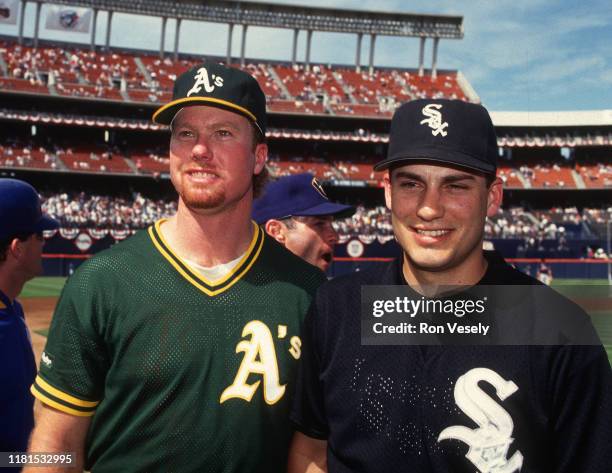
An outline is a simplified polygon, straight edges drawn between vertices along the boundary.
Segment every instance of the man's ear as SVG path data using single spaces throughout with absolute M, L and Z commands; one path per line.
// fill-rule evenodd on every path
M 9 244 L 7 250 L 7 256 L 10 255 L 15 259 L 19 260 L 24 252 L 24 242 L 23 242 L 17 238 L 13 238 Z
M 255 161 L 254 174 L 257 175 L 261 173 L 264 167 L 267 160 L 268 154 L 268 145 L 265 143 L 261 143 L 256 146 L 255 151 Z
M 267 234 L 273 238 L 280 243 L 284 245 L 286 241 L 286 226 L 280 221 L 275 219 L 271 219 L 266 222 L 264 227 Z
M 491 184 L 488 190 L 487 203 L 487 216 L 492 217 L 496 215 L 498 211 L 502 204 L 503 198 L 503 182 L 498 176 Z

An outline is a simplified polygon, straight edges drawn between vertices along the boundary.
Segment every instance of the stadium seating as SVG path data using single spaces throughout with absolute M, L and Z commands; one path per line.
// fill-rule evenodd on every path
M 0 167 L 10 168 L 50 169 L 48 170 L 58 169 L 60 166 L 57 159 L 53 155 L 43 148 L 34 146 L 30 144 L 7 143 L 3 144 L 0 143 Z
M 161 103 L 170 99 L 175 76 L 201 62 L 200 58 L 187 58 L 174 61 L 169 58 L 161 59 L 155 54 L 121 51 L 91 51 L 84 46 L 73 46 L 66 48 L 51 46 L 20 46 L 10 41 L 0 41 L 0 54 L 7 66 L 6 74 L 0 74 L 0 89 L 41 94 L 51 94 L 122 101 L 126 100 L 149 103 Z M 397 104 L 416 97 L 439 97 L 466 98 L 454 74 L 441 74 L 435 79 L 428 75 L 421 77 L 412 72 L 376 68 L 371 75 L 368 71 L 357 72 L 352 67 L 314 65 L 307 71 L 303 65 L 249 63 L 243 68 L 257 79 L 267 97 L 270 112 L 310 114 L 327 114 L 373 117 L 390 117 Z
M 112 152 L 99 147 L 82 147 L 80 148 L 62 150 L 57 152 L 58 157 L 64 164 L 68 170 L 73 170 L 79 172 L 104 172 L 128 174 L 134 173 L 132 169 L 121 155 Z
M 582 178 L 584 183 L 587 188 L 608 188 L 612 187 L 612 165 L 600 163 L 601 164 L 577 164 L 576 169 Z

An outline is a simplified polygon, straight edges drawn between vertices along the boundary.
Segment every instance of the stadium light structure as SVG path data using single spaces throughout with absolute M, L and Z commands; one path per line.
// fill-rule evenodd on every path
M 112 12 L 162 17 L 162 25 L 160 55 L 164 53 L 166 19 L 171 18 L 177 21 L 174 50 L 177 56 L 181 21 L 188 20 L 228 24 L 228 59 L 231 59 L 231 37 L 234 25 L 242 26 L 241 64 L 244 64 L 244 48 L 248 26 L 290 29 L 294 30 L 292 60 L 295 64 L 298 31 L 307 31 L 306 64 L 308 68 L 312 34 L 316 31 L 357 34 L 356 69 L 360 68 L 361 41 L 364 34 L 370 36 L 369 66 L 372 71 L 374 60 L 374 47 L 377 36 L 412 37 L 420 39 L 419 74 L 424 74 L 424 48 L 426 39 L 433 39 L 432 66 L 432 76 L 436 76 L 437 52 L 440 39 L 463 39 L 463 17 L 459 16 L 385 12 L 287 5 L 260 2 L 221 0 L 206 1 L 202 0 L 51 0 L 53 4 L 92 8 L 96 17 L 99 10 L 109 11 L 106 46 L 109 46 Z M 41 1 L 34 0 L 39 10 Z M 21 0 L 23 9 L 28 0 Z M 40 19 L 37 15 L 36 31 Z M 24 30 L 20 27 L 20 39 Z

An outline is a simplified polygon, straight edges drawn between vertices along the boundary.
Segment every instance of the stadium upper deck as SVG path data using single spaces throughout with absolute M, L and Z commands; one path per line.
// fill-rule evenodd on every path
M 420 97 L 451 98 L 475 101 L 480 100 L 461 72 L 438 70 L 436 61 L 438 38 L 462 38 L 463 32 L 462 17 L 453 17 L 349 11 L 285 6 L 217 0 L 204 5 L 197 2 L 156 0 L 152 2 L 66 1 L 60 3 L 100 9 L 111 8 L 143 14 L 163 15 L 168 6 L 176 7 L 177 33 L 182 18 L 230 24 L 229 41 L 235 24 L 242 25 L 243 47 L 238 60 L 232 57 L 230 40 L 226 58 L 207 59 L 230 62 L 255 76 L 265 92 L 273 120 L 267 138 L 275 141 L 270 165 L 277 174 L 308 171 L 340 185 L 380 185 L 379 178 L 370 167 L 384 153 L 388 120 L 398 104 Z M 38 27 L 32 40 L 23 41 L 21 24 L 19 37 L 0 37 L 0 96 L 8 99 L 0 113 L 0 120 L 18 125 L 10 137 L 0 139 L 0 168 L 142 176 L 167 175 L 167 160 L 160 127 L 144 120 L 157 105 L 170 99 L 172 83 L 178 74 L 203 60 L 179 54 L 176 39 L 174 56 L 163 53 L 165 25 L 159 53 L 109 49 L 108 35 L 112 14 L 108 17 L 106 47 L 94 47 L 95 27 L 90 46 L 38 41 Z M 578 113 L 532 114 L 493 113 L 502 153 L 499 173 L 510 189 L 604 189 L 612 187 L 612 111 Z M 277 27 L 294 29 L 293 58 L 286 62 L 248 60 L 243 56 L 247 25 L 269 21 L 276 14 Z M 312 30 L 351 32 L 357 34 L 357 57 L 355 66 L 311 64 L 309 54 Z M 373 68 L 375 35 L 413 36 L 422 39 L 418 68 Z M 298 64 L 294 57 L 298 30 L 308 32 L 306 61 Z M 370 66 L 362 69 L 359 63 L 362 35 L 370 35 Z M 423 47 L 426 38 L 434 41 L 431 69 L 424 68 Z M 69 141 L 60 138 L 60 128 L 70 128 Z M 133 132 L 145 130 L 155 136 L 134 138 Z M 32 135 L 38 125 L 46 139 Z M 97 129 L 91 132 L 73 132 L 83 127 Z
M 151 54 L 120 51 L 91 51 L 84 48 L 47 45 L 39 47 L 20 45 L 14 40 L 0 41 L 0 92 L 28 93 L 153 104 L 170 101 L 173 82 L 177 75 L 201 62 L 201 58 L 163 59 Z M 372 73 L 345 66 L 314 65 L 255 62 L 246 64 L 242 68 L 255 76 L 266 94 L 270 112 L 339 116 L 390 117 L 396 105 L 412 99 L 424 97 L 470 99 L 463 87 L 470 90 L 465 79 L 455 71 L 441 71 L 434 76 L 430 74 L 419 75 L 418 70 L 374 69 Z

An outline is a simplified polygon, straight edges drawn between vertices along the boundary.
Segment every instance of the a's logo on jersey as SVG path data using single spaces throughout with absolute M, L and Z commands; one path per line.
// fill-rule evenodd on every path
M 286 389 L 286 385 L 281 385 L 279 379 L 279 371 L 273 337 L 268 327 L 262 321 L 251 321 L 243 328 L 242 338 L 250 336 L 250 340 L 241 340 L 236 347 L 236 353 L 244 352 L 244 356 L 233 383 L 222 392 L 220 399 L 220 404 L 232 398 L 238 398 L 250 401 L 263 380 L 263 394 L 266 404 L 274 404 L 282 398 Z M 251 374 L 261 375 L 261 379 L 251 384 L 247 384 L 248 379 Z
M 478 386 L 479 382 L 484 381 L 490 384 L 495 388 L 497 396 L 503 401 L 517 391 L 518 387 L 514 382 L 505 380 L 496 372 L 486 368 L 475 368 L 458 378 L 454 392 L 455 401 L 461 410 L 480 427 L 474 430 L 464 426 L 452 426 L 443 430 L 438 437 L 438 441 L 453 439 L 459 440 L 469 445 L 469 450 L 465 456 L 476 466 L 481 473 L 512 473 L 520 470 L 523 462 L 523 457 L 520 451 L 516 451 L 510 459 L 507 458 L 508 449 L 513 441 L 512 434 L 514 426 L 512 418 L 496 401 L 489 396 Z
M 53 361 L 52 357 L 45 352 L 43 351 L 42 355 L 41 356 L 41 361 L 47 369 L 48 368 L 52 368 L 53 362 Z
M 214 91 L 216 87 L 223 87 L 224 83 L 224 79 L 220 76 L 217 76 L 213 73 L 210 79 L 208 72 L 206 68 L 199 68 L 198 71 L 194 77 L 194 84 L 187 94 L 187 98 L 193 94 L 197 94 L 201 91 L 203 86 L 206 92 L 210 93 Z M 212 78 L 212 84 L 210 83 Z
M 297 361 L 300 358 L 301 354 L 301 340 L 298 336 L 293 336 L 290 340 L 290 344 L 291 346 L 288 351 Z
M 321 184 L 314 176 L 311 183 L 314 189 L 323 197 L 328 200 L 328 197 L 325 192 L 322 185 Z
M 422 110 L 423 115 L 427 117 L 420 122 L 420 124 L 427 124 L 432 130 L 432 135 L 436 136 L 440 134 L 444 137 L 447 136 L 447 131 L 444 130 L 448 127 L 448 122 L 442 122 L 442 114 L 438 111 L 442 108 L 442 104 L 436 104 L 432 103 L 425 106 Z

